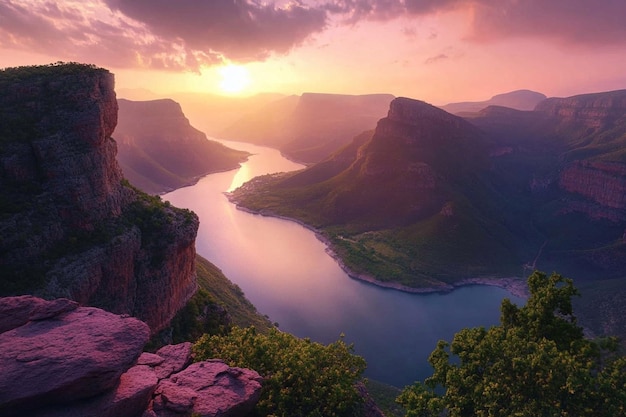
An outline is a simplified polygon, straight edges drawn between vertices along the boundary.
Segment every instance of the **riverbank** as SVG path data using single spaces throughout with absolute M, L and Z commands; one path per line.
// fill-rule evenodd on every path
M 472 285 L 484 285 L 493 286 L 504 289 L 516 297 L 527 298 L 529 294 L 525 278 L 511 277 L 470 277 L 463 279 L 451 284 L 442 283 L 442 286 L 426 287 L 411 287 L 397 283 L 380 281 L 369 275 L 357 273 L 351 270 L 333 250 L 331 242 L 323 235 L 321 231 L 297 219 L 279 215 L 265 211 L 255 211 L 239 205 L 235 200 L 232 193 L 226 192 L 224 193 L 230 202 L 235 205 L 237 209 L 252 214 L 267 217 L 271 217 L 294 222 L 311 231 L 326 247 L 325 251 L 335 260 L 340 267 L 350 278 L 383 288 L 391 289 L 409 293 L 421 294 L 436 293 L 448 293 L 460 287 Z

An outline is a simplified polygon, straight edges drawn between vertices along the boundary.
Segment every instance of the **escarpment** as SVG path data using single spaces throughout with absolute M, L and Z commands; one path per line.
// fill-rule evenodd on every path
M 126 178 L 134 185 L 149 193 L 161 193 L 195 183 L 198 179 L 207 174 L 236 168 L 247 158 L 248 153 L 231 149 L 217 142 L 208 140 L 205 134 L 191 126 L 178 103 L 169 99 L 146 101 L 134 101 L 118 99 L 119 111 L 119 121 L 114 134 L 119 149 L 118 158 Z
M 379 121 L 375 131 L 358 139 L 329 158 L 300 172 L 256 180 L 232 193 L 233 200 L 249 209 L 296 218 L 320 229 L 331 242 L 332 248 L 354 275 L 399 283 L 408 287 L 437 287 L 472 277 L 524 276 L 528 269 L 555 270 L 576 279 L 589 281 L 622 277 L 626 258 L 623 236 L 626 226 L 626 90 L 542 101 L 533 112 L 492 106 L 462 119 L 421 101 L 401 97 L 392 101 L 387 116 Z
M 101 307 L 118 314 L 131 314 L 146 322 L 154 333 L 164 327 L 193 294 L 196 288 L 194 257 L 198 220 L 194 213 L 173 207 L 133 188 L 124 178 L 116 160 L 117 146 L 111 135 L 116 127 L 118 106 L 114 89 L 114 76 L 106 70 L 78 63 L 6 69 L 0 73 L 0 108 L 3 120 L 0 129 L 0 234 L 0 295 L 35 294 L 47 297 L 67 297 L 86 305 Z

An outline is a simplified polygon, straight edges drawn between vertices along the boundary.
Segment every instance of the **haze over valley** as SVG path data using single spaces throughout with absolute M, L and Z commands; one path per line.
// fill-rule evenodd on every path
M 626 5 L 609 1 L 554 2 L 318 0 L 136 2 L 111 0 L 39 2 L 0 3 L 0 368 L 0 414 L 9 416 L 324 416 L 625 415 L 626 393 L 626 57 L 623 40 Z

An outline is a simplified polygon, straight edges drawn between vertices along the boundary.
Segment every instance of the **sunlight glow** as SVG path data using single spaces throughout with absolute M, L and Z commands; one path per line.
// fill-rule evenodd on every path
M 219 69 L 221 80 L 219 84 L 221 90 L 230 94 L 236 94 L 241 92 L 247 88 L 251 84 L 251 80 L 249 72 L 245 67 L 232 64 Z

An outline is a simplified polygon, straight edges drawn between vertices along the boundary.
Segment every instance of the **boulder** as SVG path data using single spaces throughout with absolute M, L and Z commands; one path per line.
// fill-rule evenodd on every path
M 172 374 L 180 371 L 190 364 L 192 361 L 192 345 L 189 341 L 174 345 L 167 345 L 163 347 L 155 353 L 164 360 L 154 367 L 157 376 L 160 380 L 168 377 Z
M 16 312 L 14 324 L 22 321 L 25 314 L 37 318 L 0 334 L 0 415 L 27 415 L 29 410 L 55 404 L 64 404 L 95 396 L 118 386 L 121 375 L 135 363 L 149 337 L 149 329 L 146 324 L 132 317 L 115 315 L 96 308 L 76 306 L 68 300 L 45 301 L 34 297 L 12 297 L 12 299 L 3 299 L 0 305 L 11 306 L 11 311 Z
M 0 298 L 0 387 L 0 415 L 4 417 L 131 417 L 207 416 L 236 417 L 247 415 L 259 399 L 262 379 L 256 371 L 231 367 L 218 360 L 192 363 L 192 346 L 190 342 L 165 346 L 154 353 L 140 352 L 148 339 L 150 331 L 146 324 L 132 317 L 116 315 L 93 307 L 80 307 L 73 301 L 64 298 L 48 301 L 31 296 Z
M 156 390 L 151 410 L 157 417 L 175 417 L 196 415 L 204 417 L 234 417 L 245 416 L 250 413 L 260 397 L 262 377 L 254 370 L 231 367 L 219 360 L 196 362 L 182 371 L 160 382 Z
M 98 396 L 74 403 L 47 407 L 36 411 L 29 417 L 134 417 L 142 414 L 149 404 L 158 381 L 154 372 L 149 366 L 141 365 L 131 368 L 121 376 L 119 383 L 116 388 Z

